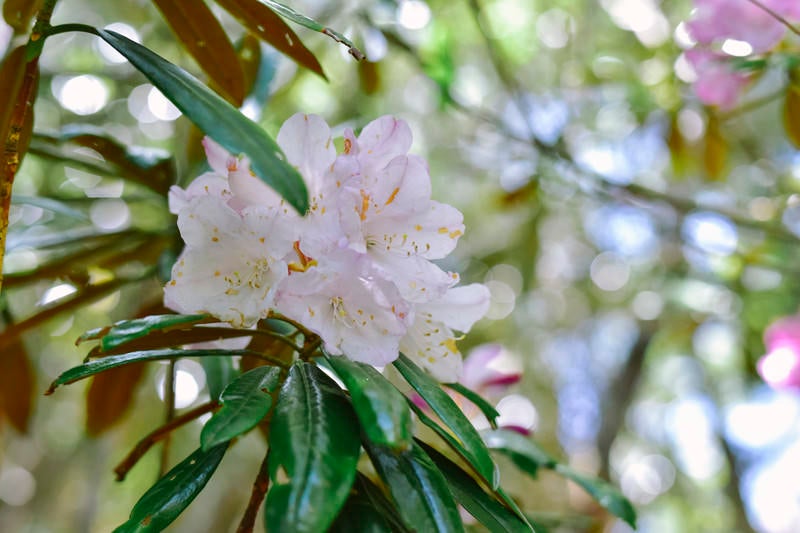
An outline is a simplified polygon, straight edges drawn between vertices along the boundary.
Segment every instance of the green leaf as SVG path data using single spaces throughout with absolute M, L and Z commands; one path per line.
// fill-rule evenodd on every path
M 365 447 L 381 479 L 387 484 L 392 497 L 400 514 L 409 528 L 415 531 L 436 532 L 463 532 L 464 530 L 455 501 L 446 481 L 441 473 L 421 447 L 414 442 L 410 451 L 396 452 L 364 442 Z
M 445 383 L 444 385 L 463 396 L 469 401 L 481 410 L 481 411 L 488 420 L 492 428 L 497 428 L 496 419 L 501 415 L 495 408 L 495 407 L 477 393 L 459 383 Z
M 636 512 L 631 504 L 617 489 L 601 479 L 587 476 L 574 471 L 571 467 L 563 464 L 556 464 L 555 471 L 579 485 L 601 505 L 611 513 L 629 524 L 632 528 L 636 529 Z
M 389 531 L 399 531 L 406 532 L 407 530 L 391 504 L 380 492 L 363 474 L 359 473 L 349 497 L 336 520 L 327 533 L 383 533 Z
M 203 450 L 208 450 L 221 443 L 229 441 L 233 438 L 248 431 L 257 425 L 268 413 L 272 405 L 271 393 L 279 385 L 280 368 L 264 366 L 249 371 L 235 379 L 225 388 L 220 396 L 222 407 L 205 425 L 201 433 L 201 445 Z
M 557 461 L 532 440 L 514 431 L 506 429 L 500 429 L 482 432 L 483 437 L 488 447 L 506 455 L 521 469 L 534 478 L 537 474 L 539 468 L 553 469 L 557 465 Z
M 188 506 L 204 487 L 220 463 L 227 449 L 227 442 L 207 451 L 198 449 L 172 469 L 145 493 L 133 508 L 128 521 L 115 529 L 115 533 L 129 533 L 160 532 L 176 519 L 184 509 Z
M 277 145 L 262 128 L 246 117 L 190 74 L 141 45 L 113 31 L 73 25 L 77 29 L 98 35 L 126 58 L 179 109 L 196 125 L 224 148 L 234 154 L 243 153 L 249 157 L 252 170 L 268 185 L 281 195 L 302 215 L 308 210 L 308 194 L 304 181 L 295 168 L 287 164 L 285 156 Z
M 402 354 L 393 364 L 408 382 L 425 401 L 452 433 L 455 440 L 460 446 L 465 458 L 494 490 L 498 487 L 499 479 L 499 472 L 478 432 L 449 395 L 443 391 L 439 384 L 415 365 L 406 356 Z
M 475 479 L 446 457 L 428 445 L 419 443 L 445 477 L 456 500 L 474 517 L 491 531 L 504 532 L 512 532 L 535 531 L 525 520 L 482 489 Z
M 312 30 L 322 33 L 332 38 L 336 41 L 348 47 L 348 51 L 355 59 L 360 60 L 365 58 L 364 54 L 356 48 L 354 44 L 340 33 L 327 27 L 312 19 L 295 11 L 290 7 L 278 2 L 271 0 L 258 0 L 283 17 Z
M 332 379 L 311 363 L 298 362 L 292 366 L 286 381 L 281 389 L 270 428 L 270 450 L 269 471 L 273 485 L 267 496 L 265 510 L 266 527 L 268 531 L 317 532 L 324 531 L 331 525 L 348 496 L 355 477 L 359 453 L 359 427 L 349 401 Z
M 107 351 L 126 343 L 156 331 L 164 331 L 187 326 L 208 319 L 208 315 L 180 315 L 171 314 L 167 315 L 153 315 L 138 319 L 120 321 L 110 326 L 89 330 L 79 337 L 76 344 L 87 341 L 101 339 L 101 346 L 103 351 Z
M 262 354 L 248 350 L 228 350 L 212 349 L 196 350 L 165 349 L 157 350 L 133 352 L 121 355 L 115 355 L 89 361 L 66 371 L 53 381 L 45 394 L 50 396 L 58 386 L 72 383 L 112 368 L 139 361 L 151 361 L 178 358 L 193 357 L 222 356 L 251 355 L 259 358 Z
M 327 359 L 350 393 L 353 406 L 366 436 L 372 443 L 398 450 L 410 449 L 413 436 L 413 427 L 410 412 L 404 396 L 384 378 L 382 374 L 368 365 L 349 360 L 344 356 L 329 356 Z
M 16 194 L 12 198 L 12 203 L 17 205 L 21 204 L 35 206 L 52 212 L 53 213 L 63 215 L 77 220 L 84 221 L 89 220 L 89 216 L 84 212 L 74 208 L 58 200 L 42 196 L 27 196 Z
M 206 375 L 206 380 L 210 398 L 213 399 L 218 399 L 225 387 L 234 379 L 239 375 L 239 371 L 234 367 L 232 358 L 221 356 L 216 357 L 205 357 L 200 361 Z

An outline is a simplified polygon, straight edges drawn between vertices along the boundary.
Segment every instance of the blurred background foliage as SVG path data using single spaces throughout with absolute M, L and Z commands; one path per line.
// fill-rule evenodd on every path
M 508 363 L 524 368 L 524 379 L 500 407 L 504 415 L 531 429 L 541 445 L 617 484 L 639 509 L 640 532 L 798 531 L 800 523 L 800 396 L 767 388 L 754 372 L 766 324 L 797 309 L 800 220 L 800 158 L 780 124 L 787 74 L 781 67 L 764 70 L 742 107 L 721 114 L 700 106 L 687 84 L 692 80 L 680 53 L 689 44 L 681 24 L 691 9 L 689 1 L 627 0 L 292 1 L 293 8 L 345 33 L 367 56 L 358 63 L 326 36 L 293 26 L 317 59 L 327 79 L 259 42 L 217 4 L 208 3 L 237 47 L 249 93 L 241 108 L 273 135 L 284 120 L 298 111 L 323 115 L 337 134 L 387 113 L 407 119 L 415 133 L 413 151 L 429 159 L 435 197 L 464 211 L 468 230 L 446 267 L 460 271 L 465 282 L 486 282 L 493 293 L 490 313 L 461 344 L 463 353 L 483 342 L 502 342 Z M 186 184 L 204 169 L 199 132 L 127 62 L 94 36 L 72 33 L 50 37 L 43 52 L 32 146 L 15 181 L 4 278 L 0 373 L 0 530 L 19 532 L 110 531 L 158 476 L 158 452 L 147 455 L 122 484 L 114 481 L 113 468 L 142 435 L 163 423 L 166 364 L 130 367 L 60 391 L 55 399 L 40 397 L 51 379 L 86 356 L 73 342 L 83 332 L 115 320 L 160 312 L 161 285 L 179 248 L 164 194 L 171 183 Z M 60 0 L 52 22 L 81 22 L 123 33 L 196 74 L 203 75 L 152 3 Z M 253 433 L 230 451 L 214 480 L 170 530 L 177 531 L 232 531 L 244 508 L 263 448 Z M 557 531 L 630 531 L 562 478 L 543 473 L 538 482 L 508 474 L 503 479 L 508 491 L 541 517 L 582 514 L 590 518 L 563 522 Z M 183 359 L 176 370 L 176 409 L 207 402 L 206 377 L 200 364 Z M 164 452 L 174 462 L 194 449 L 201 424 L 183 426 Z M 27 36 L 0 22 L 0 53 Z M 518 409 L 517 393 L 532 398 L 536 410 Z M 112 146 L 94 135 L 116 138 Z

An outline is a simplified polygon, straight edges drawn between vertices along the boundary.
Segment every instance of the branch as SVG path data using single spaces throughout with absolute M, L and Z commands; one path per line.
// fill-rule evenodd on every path
M 259 508 L 266 495 L 269 485 L 268 467 L 269 455 L 269 450 L 265 456 L 253 485 L 252 491 L 248 505 L 237 529 L 235 533 L 252 533 Z
M 139 441 L 129 454 L 114 469 L 117 481 L 123 481 L 128 473 L 132 468 L 150 448 L 158 442 L 164 439 L 174 430 L 199 417 L 216 409 L 219 405 L 217 401 L 212 401 L 201 405 L 185 413 L 174 418 L 167 423 L 152 432 Z

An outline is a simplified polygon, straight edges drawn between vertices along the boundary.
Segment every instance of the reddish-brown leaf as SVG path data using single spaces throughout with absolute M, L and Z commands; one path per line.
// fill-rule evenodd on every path
M 365 61 L 358 62 L 358 69 L 361 86 L 365 94 L 371 95 L 377 93 L 381 87 L 381 81 L 380 64 L 376 62 Z
M 795 83 L 791 83 L 788 88 L 786 93 L 782 117 L 785 131 L 789 140 L 795 147 L 800 148 L 800 86 Z
M 712 115 L 709 119 L 706 131 L 703 158 L 703 165 L 709 180 L 719 180 L 723 179 L 727 167 L 729 148 L 728 144 L 721 131 L 719 120 L 717 117 Z
M 200 66 L 220 89 L 225 97 L 236 106 L 240 106 L 245 96 L 244 75 L 233 45 L 219 22 L 203 0 L 153 0 L 174 32 Z
M 32 365 L 29 360 L 23 343 L 19 339 L 5 347 L 0 354 L 0 404 L 5 415 L 12 425 L 21 432 L 26 432 L 33 407 L 33 401 L 35 381 Z
M 96 436 L 107 430 L 120 420 L 126 413 L 133 401 L 136 389 L 143 377 L 146 363 L 134 363 L 103 372 L 94 377 L 87 393 L 86 402 L 87 417 L 86 422 L 86 433 L 92 436 Z
M 19 33 L 23 33 L 27 31 L 35 14 L 41 7 L 43 0 L 4 0 L 3 5 L 3 17 L 7 24 Z
M 265 5 L 257 1 L 251 0 L 215 0 L 219 4 L 253 33 L 298 64 L 314 72 L 327 80 L 326 76 L 318 60 L 282 18 Z

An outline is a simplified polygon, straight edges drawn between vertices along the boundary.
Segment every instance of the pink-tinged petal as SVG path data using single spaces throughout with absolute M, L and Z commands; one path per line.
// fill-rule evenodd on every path
M 488 310 L 490 302 L 490 294 L 488 288 L 481 284 L 472 284 L 449 289 L 441 299 L 419 305 L 417 309 L 418 313 L 428 315 L 454 329 L 463 332 L 468 332 L 474 324 L 485 315 Z
M 278 311 L 302 323 L 322 338 L 328 351 L 335 354 L 343 354 L 350 359 L 378 366 L 384 366 L 397 358 L 399 338 L 405 334 L 411 311 L 392 284 L 375 276 L 364 256 L 345 249 L 340 249 L 320 258 L 317 264 L 302 272 L 294 272 L 286 279 L 277 295 L 276 307 Z
M 685 52 L 685 56 L 696 72 L 697 78 L 694 84 L 694 89 L 699 98 L 704 104 L 718 106 L 721 110 L 729 109 L 735 106 L 749 79 L 742 73 L 733 70 L 730 62 L 730 58 L 704 49 L 696 48 Z
M 782 347 L 788 347 L 796 349 L 800 354 L 800 316 L 794 315 L 795 316 L 784 317 L 772 323 L 766 330 L 764 334 L 764 343 L 769 351 Z
M 278 207 L 285 203 L 277 192 L 266 184 L 260 178 L 250 171 L 248 162 L 245 158 L 238 167 L 229 173 L 229 180 L 230 188 L 234 196 L 235 205 L 238 209 L 242 206 L 259 206 Z M 287 214 L 292 211 L 289 207 L 284 207 Z
M 235 165 L 236 157 L 232 155 L 220 145 L 207 136 L 203 138 L 202 142 L 209 165 L 215 173 L 221 176 L 226 176 L 231 165 Z
M 383 276 L 392 281 L 404 299 L 416 303 L 422 303 L 440 299 L 458 281 L 458 277 L 451 273 L 446 272 L 433 263 L 421 257 L 409 256 L 394 254 L 377 247 L 369 252 L 370 257 Z
M 511 394 L 500 400 L 496 406 L 496 408 L 500 415 L 496 420 L 499 427 L 506 428 L 513 428 L 519 431 L 524 431 L 529 432 L 535 429 L 539 420 L 538 412 L 532 402 L 524 396 L 517 394 Z
M 418 314 L 413 324 L 400 342 L 400 350 L 416 364 L 428 372 L 436 379 L 441 382 L 450 383 L 459 381 L 462 373 L 463 365 L 462 357 L 456 345 L 455 339 L 452 331 L 443 324 L 429 319 Z
M 407 216 L 408 214 L 424 210 L 430 201 L 431 191 L 431 181 L 427 166 L 424 160 L 416 156 L 398 156 L 388 163 L 384 169 L 375 173 L 374 180 L 367 182 L 362 180 L 361 187 L 369 197 L 371 205 L 366 214 L 368 219 L 375 215 L 388 216 Z
M 800 3 L 796 0 L 763 0 L 763 3 L 778 14 L 790 21 L 795 22 L 800 20 Z
M 800 389 L 800 353 L 789 347 L 783 347 L 771 351 L 760 359 L 757 364 L 758 373 L 767 384 L 776 389 Z
M 178 225 L 187 247 L 172 269 L 172 278 L 165 287 L 165 302 L 173 308 L 186 313 L 206 312 L 235 325 L 248 325 L 265 316 L 273 303 L 273 296 L 277 286 L 288 273 L 288 267 L 282 258 L 291 251 L 292 225 L 290 221 L 276 215 L 276 211 L 263 208 L 255 208 L 239 214 L 218 197 L 204 196 L 192 200 L 179 214 Z
M 697 7 L 687 25 L 690 34 L 699 44 L 708 45 L 730 39 L 748 42 L 753 48 L 753 52 L 758 54 L 768 51 L 777 45 L 785 34 L 785 27 L 776 19 L 759 6 L 747 0 L 716 0 L 710 1 L 695 2 Z M 782 9 L 782 5 L 775 4 Z
M 327 174 L 336 157 L 336 152 L 332 141 L 330 128 L 323 118 L 316 115 L 309 115 L 298 113 L 289 118 L 280 129 L 276 140 L 286 156 L 289 163 L 298 169 L 308 185 L 310 195 L 314 196 L 323 188 L 324 184 L 322 180 Z
M 190 183 L 186 190 L 176 186 L 170 187 L 168 194 L 168 202 L 170 213 L 177 214 L 193 199 L 200 196 L 214 196 L 228 200 L 232 194 L 229 188 L 227 179 L 215 173 L 208 172 L 200 176 Z
M 388 115 L 379 118 L 366 125 L 357 139 L 359 159 L 369 172 L 383 168 L 393 159 L 398 156 L 407 154 L 412 142 L 412 134 L 407 122 Z

